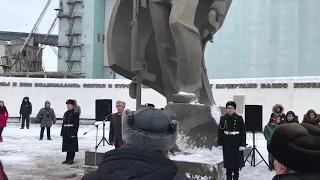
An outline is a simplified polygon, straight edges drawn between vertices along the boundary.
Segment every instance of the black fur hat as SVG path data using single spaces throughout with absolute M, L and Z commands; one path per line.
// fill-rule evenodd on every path
M 165 152 L 173 148 L 177 139 L 179 129 L 179 125 L 177 121 L 173 120 L 171 121 L 167 115 L 161 110 L 151 107 L 145 107 L 137 110 L 138 111 L 133 112 L 129 110 L 124 110 L 122 118 L 122 135 L 123 141 L 127 144 L 137 145 L 143 147 L 160 151 Z
M 75 105 L 75 101 L 71 99 L 69 99 L 66 101 L 66 105 L 67 104 Z
M 271 155 L 279 162 L 288 168 L 297 172 L 305 173 L 320 172 L 320 130 L 316 127 L 312 125 L 304 123 L 300 124 L 296 123 L 291 123 L 278 126 L 275 131 L 268 146 L 268 150 Z
M 230 101 L 226 103 L 226 108 L 229 106 L 233 106 L 236 110 L 236 106 L 237 106 L 235 102 L 234 101 Z

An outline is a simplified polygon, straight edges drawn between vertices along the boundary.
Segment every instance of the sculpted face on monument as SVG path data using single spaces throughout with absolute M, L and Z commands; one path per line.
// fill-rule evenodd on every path
M 224 21 L 232 0 L 149 0 L 141 4 L 145 7 L 139 7 L 138 22 L 138 60 L 144 62 L 147 72 L 156 75 L 156 81 L 152 82 L 144 79 L 142 83 L 154 89 L 166 97 L 168 102 L 181 103 L 188 103 L 196 101 L 202 104 L 213 105 L 214 103 L 212 92 L 209 83 L 204 61 L 204 53 L 206 44 L 221 27 Z M 131 70 L 131 46 L 131 29 L 127 28 L 132 20 L 132 14 L 133 2 L 125 0 L 117 0 L 112 13 L 108 30 L 107 54 L 110 67 L 117 73 L 129 79 L 133 78 L 135 74 Z

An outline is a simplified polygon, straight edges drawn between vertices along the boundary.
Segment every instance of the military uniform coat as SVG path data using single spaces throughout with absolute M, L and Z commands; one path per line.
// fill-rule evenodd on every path
M 243 151 L 239 151 L 239 147 L 242 146 L 242 147 L 246 147 L 246 134 L 244 121 L 242 117 L 243 116 L 237 115 L 235 112 L 231 117 L 227 114 L 223 116 L 221 116 L 220 121 L 218 133 L 218 146 L 222 146 L 223 148 L 224 167 L 228 169 L 238 169 L 244 167 L 245 164 L 244 159 Z M 227 135 L 226 132 L 239 132 L 239 134 L 234 134 L 236 135 L 231 134 Z
M 69 110 L 64 113 L 63 122 L 61 131 L 61 135 L 63 139 L 62 146 L 62 152 L 78 152 L 78 139 L 77 135 L 79 127 L 79 114 L 77 113 L 72 109 L 73 110 Z
M 51 127 L 53 122 L 54 123 L 56 122 L 56 118 L 54 110 L 51 108 L 41 108 L 36 117 L 36 121 L 39 122 L 41 127 Z
M 125 143 L 123 142 L 122 137 L 122 122 L 121 115 L 117 114 L 113 114 L 110 119 L 109 139 L 109 142 L 115 146 L 118 147 Z

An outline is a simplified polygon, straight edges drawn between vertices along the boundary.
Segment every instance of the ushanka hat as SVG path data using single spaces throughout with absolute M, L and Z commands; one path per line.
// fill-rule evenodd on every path
M 229 106 L 235 107 L 233 108 L 236 109 L 236 103 L 232 101 L 230 101 L 226 103 L 226 108 Z
M 279 162 L 288 168 L 294 171 L 303 173 L 307 173 L 320 172 L 320 129 L 312 125 L 304 123 L 300 124 L 296 123 L 287 124 L 281 125 L 276 128 L 274 133 L 268 146 L 268 150 L 271 155 Z
M 146 107 L 136 110 L 138 111 L 133 112 L 129 110 L 124 110 L 122 118 L 122 138 L 125 143 L 135 145 L 165 152 L 173 148 L 177 139 L 178 132 L 179 126 L 178 122 L 174 120 L 171 121 L 167 115 L 161 110 L 151 107 Z
M 67 104 L 75 105 L 75 101 L 71 99 L 69 99 L 66 101 L 66 105 Z

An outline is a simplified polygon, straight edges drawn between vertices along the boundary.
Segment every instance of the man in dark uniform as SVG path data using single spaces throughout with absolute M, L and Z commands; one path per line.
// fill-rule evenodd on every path
M 122 114 L 124 110 L 125 106 L 125 102 L 118 100 L 116 103 L 116 107 L 118 112 L 112 115 L 110 119 L 109 139 L 110 144 L 115 146 L 115 148 L 118 148 L 124 146 L 124 143 L 122 139 L 122 121 L 121 123 Z
M 26 122 L 26 126 L 28 130 L 29 128 L 30 116 L 32 113 L 32 105 L 30 101 L 29 102 L 29 97 L 24 97 L 20 108 L 19 115 L 20 113 L 20 118 L 22 122 L 21 124 L 21 128 L 19 129 L 24 129 L 25 124 Z
M 230 100 L 226 105 L 227 110 L 227 114 L 221 116 L 220 121 L 218 133 L 218 148 L 223 150 L 224 166 L 227 170 L 226 174 L 227 176 L 227 180 L 238 180 L 239 176 L 239 169 L 245 166 L 243 151 L 246 149 L 246 135 L 245 126 L 243 118 L 239 115 L 235 113 L 236 107 L 236 103 Z
M 75 152 L 78 152 L 78 140 L 77 135 L 79 127 L 79 114 L 73 110 L 75 104 L 74 100 L 69 99 L 66 103 L 67 105 L 67 109 L 68 109 L 64 114 L 62 127 L 61 131 L 61 135 L 63 139 L 62 146 L 62 152 L 67 152 L 66 160 L 61 163 L 66 164 L 73 164 L 74 162 Z

